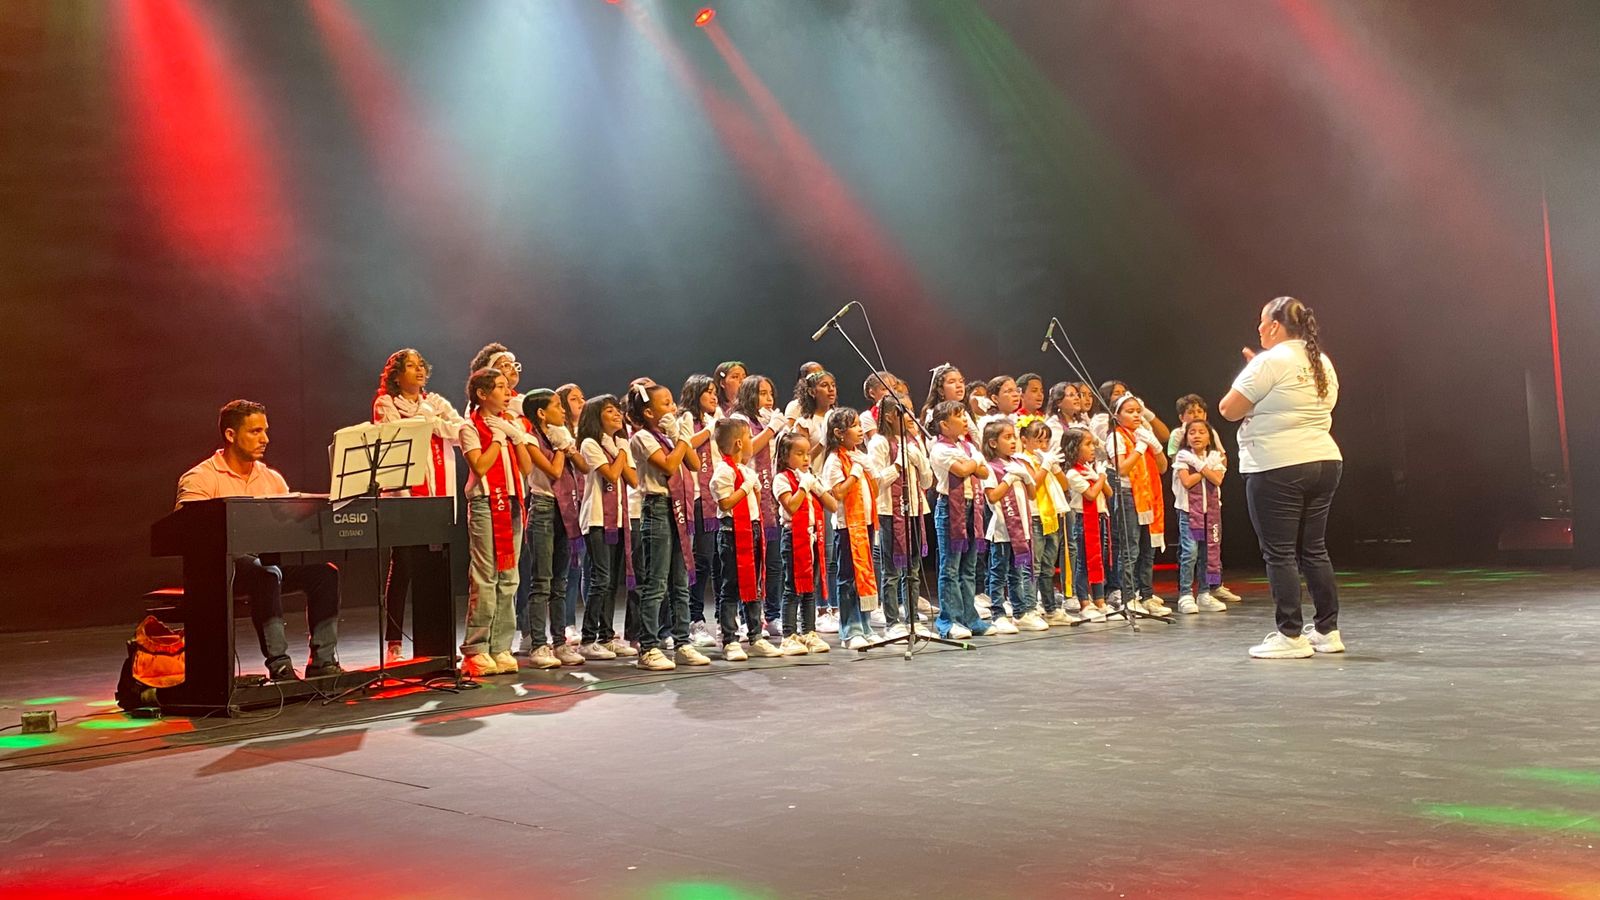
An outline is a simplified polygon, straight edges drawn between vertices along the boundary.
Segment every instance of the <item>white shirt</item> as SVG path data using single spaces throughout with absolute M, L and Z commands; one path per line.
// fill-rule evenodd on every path
M 1321 356 L 1328 389 L 1326 398 L 1317 398 L 1314 379 L 1303 341 L 1291 338 L 1255 355 L 1233 382 L 1232 388 L 1255 406 L 1252 412 L 1243 419 L 1238 434 L 1241 473 L 1255 473 L 1309 462 L 1342 460 L 1341 452 L 1331 436 L 1332 412 L 1338 400 L 1338 380 L 1330 358 Z
M 809 435 L 812 448 L 825 447 L 826 429 L 826 415 L 817 415 L 796 419 L 795 428 L 803 430 Z M 811 468 L 813 474 L 820 478 L 823 470 L 824 462 L 823 457 L 814 457 Z
M 501 444 L 494 465 L 503 467 L 508 487 L 513 493 L 522 479 L 515 462 L 515 448 L 508 442 L 492 442 Z M 490 496 L 487 474 L 481 476 L 469 465 L 465 495 L 469 498 Z M 479 433 L 475 425 L 469 420 L 460 432 L 460 445 L 464 455 L 469 451 L 484 451 Z M 495 433 L 491 430 L 491 437 Z
M 877 522 L 871 520 L 873 499 L 868 479 L 869 471 L 857 461 L 852 461 L 852 474 L 858 479 L 853 490 L 857 492 L 863 509 L 867 512 L 869 527 L 876 528 Z M 824 490 L 831 491 L 846 480 L 842 462 L 838 451 L 826 454 L 822 474 L 819 479 Z M 835 529 L 847 528 L 846 500 L 841 497 L 838 508 L 830 516 Z
M 732 519 L 732 509 L 720 509 L 720 501 L 732 496 L 735 491 L 735 469 L 726 462 L 722 457 L 718 455 L 713 462 L 713 472 L 710 485 L 713 495 L 719 502 L 719 517 Z M 742 472 L 744 481 L 741 487 L 746 491 L 744 503 L 752 521 L 759 525 L 761 521 L 760 498 L 760 481 L 754 468 L 747 464 L 740 464 L 737 469 Z
M 659 495 L 668 495 L 670 473 L 663 471 L 649 460 L 658 449 L 665 455 L 670 456 L 674 450 L 674 446 L 663 446 L 653 431 L 642 428 L 635 431 L 630 439 L 629 448 L 638 470 L 640 485 L 639 492 L 644 494 Z M 684 471 L 684 477 L 688 477 L 688 473 Z
M 1172 464 L 1172 488 L 1175 509 L 1187 512 L 1189 508 L 1189 489 L 1183 485 L 1178 476 L 1180 470 L 1198 474 L 1206 469 L 1223 463 L 1222 453 L 1214 450 L 1208 452 L 1203 460 L 1191 450 L 1182 448 L 1176 455 Z M 1221 503 L 1219 491 L 1218 507 Z
M 1070 510 L 1081 514 L 1083 510 L 1083 495 L 1091 489 L 1091 475 L 1093 481 L 1103 481 L 1105 466 L 1098 462 L 1088 466 L 1089 473 L 1082 472 L 1073 466 L 1065 469 L 1068 485 Z M 1109 516 L 1109 504 L 1104 496 L 1098 496 L 1099 515 Z
M 876 432 L 868 443 L 868 456 L 875 472 L 881 473 L 878 483 L 878 510 L 880 516 L 897 514 L 899 510 L 893 502 L 892 484 L 899 479 L 900 467 L 893 461 L 893 454 L 898 445 L 898 439 Z M 908 439 L 906 443 L 906 461 L 912 487 L 907 498 L 910 515 L 919 517 L 928 511 L 926 492 L 933 484 L 932 470 L 925 453 L 916 440 Z
M 604 526 L 605 501 L 608 497 L 619 504 L 619 524 L 625 527 L 629 511 L 621 508 L 620 501 L 621 487 L 625 484 L 619 472 L 617 489 L 609 493 L 605 491 L 607 479 L 600 471 L 601 466 L 609 466 L 618 453 L 629 453 L 628 446 L 611 435 L 605 435 L 598 441 L 593 438 L 585 438 L 578 450 L 591 469 L 584 477 L 584 487 L 579 513 L 580 526 L 585 529 Z M 629 488 L 630 506 L 632 499 L 640 491 Z
M 952 463 L 962 460 L 970 460 L 978 463 L 981 469 L 976 475 L 981 477 L 985 462 L 974 444 L 965 439 L 953 445 L 941 439 L 937 439 L 930 446 L 929 455 L 936 492 L 942 495 L 948 495 L 950 471 Z M 962 479 L 965 497 L 971 499 L 976 495 L 973 477 Z
M 1031 523 L 1033 512 L 1030 492 L 1025 485 L 1012 482 L 1008 484 L 1020 514 L 1023 536 L 1031 541 Z M 991 542 L 1010 543 L 1010 535 L 1002 508 L 1002 501 L 989 501 L 989 506 L 992 513 L 985 534 L 986 539 Z M 986 461 L 984 465 L 984 486 L 985 490 L 1000 487 L 1002 480 L 996 477 Z

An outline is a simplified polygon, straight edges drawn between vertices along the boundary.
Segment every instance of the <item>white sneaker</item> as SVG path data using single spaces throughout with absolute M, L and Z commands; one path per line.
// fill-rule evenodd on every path
M 921 596 L 917 597 L 917 604 L 916 609 L 919 614 L 930 615 L 936 612 L 927 597 Z
M 1240 602 L 1240 596 L 1233 592 L 1223 585 L 1218 585 L 1210 589 L 1210 593 L 1215 597 L 1224 601 L 1232 603 Z
M 1015 618 L 1017 614 L 1011 601 L 1007 600 L 1001 603 L 1001 605 L 1004 611 L 1004 615 L 1009 618 Z
M 766 622 L 763 630 L 763 636 L 769 639 L 782 641 L 783 635 L 781 622 L 777 620 L 771 620 Z
M 675 650 L 675 661 L 680 664 L 698 666 L 709 665 L 710 659 L 693 646 L 685 646 Z
M 577 646 L 566 644 L 554 648 L 553 656 L 562 667 L 574 667 L 582 665 L 587 661 L 581 654 Z
M 938 637 L 936 630 L 924 624 L 918 623 L 915 628 L 915 633 L 920 636 L 926 638 L 934 638 Z
M 1189 614 L 1195 614 L 1199 611 L 1199 607 L 1193 594 L 1184 594 L 1179 597 L 1177 609 L 1180 613 Z
M 1010 635 L 1019 633 L 1019 630 L 1009 617 L 1001 616 L 991 622 L 990 632 L 995 634 Z
M 764 658 L 774 658 L 782 655 L 781 649 L 769 642 L 766 638 L 762 637 L 752 643 L 749 653 L 754 656 Z
M 1211 612 L 1225 612 L 1228 608 L 1226 604 L 1212 596 L 1210 593 L 1202 593 L 1198 599 L 1198 606 L 1200 610 Z
M 1164 607 L 1166 606 L 1164 599 L 1156 595 L 1152 595 L 1143 599 L 1147 608 L 1148 608 L 1152 602 L 1159 606 Z
M 806 646 L 811 653 L 816 654 L 827 653 L 831 651 L 830 645 L 815 631 L 799 636 L 799 640 Z
M 882 607 L 871 611 L 869 618 L 869 625 L 874 628 L 886 628 L 888 623 Z
M 691 625 L 690 636 L 692 645 L 697 648 L 715 646 L 718 640 L 712 633 L 706 622 L 698 622 Z
M 1263 642 L 1249 649 L 1249 656 L 1258 659 L 1290 659 L 1311 657 L 1315 652 L 1309 640 L 1304 636 L 1290 638 L 1275 630 L 1267 635 Z
M 1048 615 L 1045 620 L 1047 624 L 1052 627 L 1056 627 L 1069 626 L 1082 620 L 1079 616 L 1062 606 Z
M 1313 623 L 1306 623 L 1303 635 L 1309 642 L 1314 652 L 1331 654 L 1346 652 L 1338 628 L 1325 634 L 1316 631 Z
M 562 663 L 556 656 L 552 648 L 548 645 L 541 645 L 533 650 L 529 655 L 529 664 L 536 669 L 551 669 L 561 667 Z
M 479 653 L 467 657 L 462 664 L 462 672 L 468 677 L 477 678 L 499 674 L 499 666 L 493 657 L 486 653 Z
M 1126 604 L 1126 608 L 1130 611 L 1137 614 L 1151 614 L 1142 601 L 1138 599 L 1133 599 Z
M 595 642 L 578 647 L 578 654 L 586 660 L 610 660 L 616 658 L 616 654 L 599 642 Z
M 949 631 L 949 638 L 956 640 L 967 640 L 972 638 L 973 634 L 971 630 L 960 624 L 953 624 Z
M 857 634 L 846 642 L 846 648 L 850 650 L 861 650 L 866 649 L 871 642 L 868 638 Z
M 1048 631 L 1051 626 L 1039 612 L 1035 611 L 1026 614 L 1018 621 L 1016 626 L 1019 630 L 1033 632 Z
M 659 649 L 652 649 L 639 657 L 636 664 L 639 668 L 654 671 L 668 671 L 676 668 L 676 664 Z
M 836 614 L 829 613 L 817 616 L 816 629 L 817 633 L 830 634 L 837 634 L 839 630 L 839 620 Z
M 811 651 L 797 635 L 784 638 L 782 643 L 779 647 L 780 655 L 787 657 L 791 656 L 808 655 Z
M 631 658 L 638 655 L 638 651 L 632 644 L 620 637 L 614 637 L 610 641 L 605 643 L 604 646 L 616 655 L 617 658 Z
M 1107 610 L 1097 606 L 1091 606 L 1080 609 L 1080 619 L 1094 623 L 1099 623 L 1107 621 Z
M 1147 613 L 1151 615 L 1162 617 L 1169 617 L 1173 614 L 1173 610 L 1169 607 L 1158 597 L 1146 598 L 1144 602 Z
M 981 617 L 985 618 L 989 618 L 992 607 L 992 602 L 990 596 L 986 593 L 976 593 L 974 600 L 975 606 Z
M 400 641 L 390 641 L 386 643 L 385 659 L 385 663 L 391 665 L 399 662 L 403 660 L 403 643 Z
M 1121 604 L 1122 598 L 1122 592 L 1120 588 L 1110 591 L 1106 599 L 1108 606 L 1115 608 Z
M 581 642 L 581 631 L 577 626 L 569 625 L 564 629 L 564 636 L 566 643 L 575 645 Z
M 722 652 L 724 660 L 731 662 L 742 662 L 747 661 L 748 657 L 740 642 L 734 641 L 724 645 Z
M 895 639 L 908 636 L 910 632 L 908 627 L 903 623 L 897 623 L 889 628 L 885 635 L 889 639 Z
M 749 638 L 747 626 L 741 622 L 736 634 L 737 640 L 742 643 L 747 641 Z
M 511 674 L 519 671 L 519 665 L 513 654 L 508 650 L 493 655 L 493 660 L 497 666 L 499 674 Z

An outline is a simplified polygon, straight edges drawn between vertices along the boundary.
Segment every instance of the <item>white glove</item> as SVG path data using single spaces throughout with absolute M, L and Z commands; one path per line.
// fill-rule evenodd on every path
M 863 451 L 857 450 L 849 452 L 849 458 L 857 465 L 867 470 L 870 475 L 871 472 L 871 463 L 869 458 Z
M 780 410 L 773 407 L 759 411 L 759 415 L 764 427 L 776 433 L 780 433 L 788 427 L 789 423 Z
M 817 477 L 811 473 L 807 472 L 799 475 L 799 488 L 815 495 L 823 493 L 823 489 Z
M 546 435 L 554 449 L 558 451 L 571 449 L 575 444 L 572 434 L 566 426 L 546 426 Z
M 1142 426 L 1134 431 L 1139 452 L 1143 452 L 1145 448 L 1154 449 L 1161 449 L 1161 444 L 1151 430 L 1147 427 Z
M 1026 465 L 1018 462 L 1009 462 L 1006 466 L 1006 480 L 1031 488 L 1035 486 L 1035 481 L 1033 475 Z
M 1050 449 L 1043 454 L 1042 467 L 1048 471 L 1053 472 L 1063 472 L 1063 458 L 1060 449 Z
M 976 404 L 981 414 L 987 414 L 995 408 L 995 403 L 987 396 L 980 395 L 976 399 Z
M 510 421 L 500 416 L 486 416 L 484 420 L 492 434 L 492 440 L 501 443 L 517 443 L 512 432 L 513 426 Z

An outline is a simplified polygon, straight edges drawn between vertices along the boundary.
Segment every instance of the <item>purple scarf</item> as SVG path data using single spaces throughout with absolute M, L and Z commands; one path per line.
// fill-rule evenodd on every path
M 551 489 L 556 501 L 565 533 L 569 536 L 569 554 L 577 553 L 583 540 L 582 532 L 579 526 L 579 505 L 581 501 L 580 489 L 573 474 L 574 470 L 569 457 L 563 468 L 561 476 L 551 482 Z M 549 458 L 553 459 L 556 453 L 543 428 L 534 422 L 532 430 L 542 449 Z M 576 456 L 577 450 L 575 446 L 571 453 Z
M 697 473 L 697 481 L 699 496 L 700 523 L 702 532 L 716 532 L 720 526 L 720 511 L 711 487 L 711 481 L 714 469 L 713 451 L 715 443 L 709 439 L 696 450 L 699 460 L 699 467 Z M 704 417 L 698 417 L 697 421 L 704 427 Z
M 688 517 L 692 501 L 690 486 L 681 465 L 671 471 L 668 481 L 668 494 L 670 507 L 680 539 L 680 556 L 687 571 L 687 582 L 692 585 L 696 580 L 691 533 Z M 664 454 L 670 455 L 677 442 L 659 431 L 652 431 Z
M 908 525 L 906 516 L 901 513 L 907 478 L 913 473 L 908 465 L 903 467 L 902 475 L 890 483 L 890 508 L 888 512 L 892 522 L 891 543 L 893 564 L 898 569 L 905 569 L 909 559 Z M 922 516 L 912 516 L 909 525 L 918 537 L 918 544 L 925 547 Z M 889 447 L 891 464 L 898 463 L 898 440 L 885 435 Z
M 781 538 L 782 528 L 773 488 L 774 473 L 771 459 L 772 445 L 770 440 L 755 457 L 753 461 L 761 491 L 759 499 L 765 539 L 772 542 Z
M 1019 566 L 1031 566 L 1032 562 L 1031 542 L 1024 532 L 1025 515 L 1030 516 L 1017 502 L 1017 491 L 1014 486 L 1008 485 L 1001 500 L 999 511 L 1002 516 L 1010 543 L 1015 563 Z M 992 459 L 987 463 L 998 483 L 1005 484 L 1006 468 L 1006 460 Z
M 627 523 L 628 486 L 621 474 L 614 483 L 596 472 L 601 484 L 603 515 L 603 529 L 604 543 L 611 546 L 621 543 L 624 549 L 626 586 L 630 591 L 636 588 L 636 577 L 633 565 L 631 542 L 631 530 Z M 608 454 L 608 465 L 616 461 L 617 456 Z M 602 453 L 606 453 L 603 444 L 597 441 Z
M 948 500 L 950 512 L 947 527 L 947 545 L 949 550 L 961 555 L 970 548 L 982 552 L 986 547 L 982 526 L 985 496 L 981 486 L 976 492 L 970 505 L 965 494 L 965 479 L 951 472 L 947 479 Z M 966 446 L 970 458 L 972 446 L 965 438 L 959 445 L 941 436 L 939 440 L 953 446 Z
M 1206 570 L 1208 586 L 1221 584 L 1220 541 L 1220 489 L 1203 476 L 1187 490 L 1188 509 L 1187 520 L 1192 537 L 1206 542 L 1207 553 Z M 1205 460 L 1199 460 L 1198 465 L 1205 466 Z M 1199 459 L 1190 453 L 1191 458 Z

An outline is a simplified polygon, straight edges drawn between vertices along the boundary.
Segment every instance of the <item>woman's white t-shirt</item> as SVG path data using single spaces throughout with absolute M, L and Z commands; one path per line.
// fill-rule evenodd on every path
M 1341 452 L 1331 436 L 1332 412 L 1338 400 L 1338 379 L 1332 362 L 1326 354 L 1321 357 L 1328 388 L 1326 397 L 1319 398 L 1303 340 L 1290 339 L 1255 355 L 1236 378 L 1231 387 L 1255 406 L 1243 420 L 1237 434 L 1241 473 L 1256 473 L 1303 463 L 1342 459 Z

